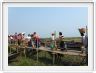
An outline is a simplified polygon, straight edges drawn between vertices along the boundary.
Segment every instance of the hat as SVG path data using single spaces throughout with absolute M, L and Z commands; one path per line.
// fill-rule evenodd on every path
M 21 33 L 24 34 L 25 34 L 25 32 Z
M 51 34 L 54 35 L 54 33 Z

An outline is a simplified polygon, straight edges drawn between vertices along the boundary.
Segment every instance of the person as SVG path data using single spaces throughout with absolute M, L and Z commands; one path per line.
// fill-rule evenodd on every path
M 79 29 L 80 34 L 81 32 L 82 39 L 82 43 L 81 50 L 82 48 L 82 52 L 83 54 L 85 50 L 86 58 L 86 62 L 88 65 L 88 37 L 87 32 L 88 30 L 86 25 L 86 29 L 84 28 Z M 85 33 L 85 29 L 86 31 L 86 36 Z
M 31 37 L 31 35 L 29 33 L 27 37 L 24 38 L 28 41 L 30 41 Z
M 31 40 L 30 40 L 31 42 L 32 48 L 35 48 L 34 44 L 35 45 L 34 41 L 34 37 L 33 36 L 35 35 L 31 34 Z
M 88 52 L 88 36 L 86 35 L 84 35 L 82 39 L 82 46 L 80 47 L 84 47 L 82 49 L 82 54 L 85 50 L 85 52 Z
M 51 40 L 54 41 L 55 39 L 55 35 L 56 34 L 52 33 Z
M 14 40 L 16 44 L 17 42 L 17 36 L 18 36 L 17 32 L 15 32 L 14 36 Z
M 11 44 L 11 39 L 9 34 L 8 37 L 8 43 Z
M 17 37 L 18 43 L 18 45 L 21 45 L 22 37 L 21 33 L 19 33 Z
M 84 44 L 86 56 L 86 62 L 88 65 L 88 37 L 89 36 L 85 35 L 84 41 L 83 45 Z
M 52 33 L 51 40 L 52 41 L 50 47 L 51 45 L 51 49 L 54 49 L 55 47 L 55 35 L 56 34 Z
M 60 38 L 60 48 L 62 51 L 65 50 L 64 41 L 64 36 L 63 36 L 61 37 Z
M 32 46 L 31 41 L 31 35 L 29 33 L 27 37 L 26 38 L 27 43 L 28 41 L 28 46 L 31 47 Z
M 59 32 L 59 38 L 62 38 L 62 32 Z
M 81 45 L 81 53 L 85 53 L 86 55 L 86 56 L 83 60 L 83 62 L 86 58 L 86 62 L 85 60 L 86 64 L 88 64 L 88 36 L 86 34 L 83 38 L 83 43 Z
M 36 48 L 38 48 L 40 45 L 40 36 L 35 32 L 33 33 L 34 37 L 33 35 L 34 39 L 34 40 Z
M 85 35 L 84 40 L 84 45 L 86 49 L 86 52 L 88 52 L 88 37 L 89 36 Z
M 25 36 L 25 32 L 23 32 L 22 34 L 21 32 L 22 42 L 23 43 L 24 43 L 26 38 Z
M 13 35 L 10 35 L 11 43 L 12 45 L 13 43 Z

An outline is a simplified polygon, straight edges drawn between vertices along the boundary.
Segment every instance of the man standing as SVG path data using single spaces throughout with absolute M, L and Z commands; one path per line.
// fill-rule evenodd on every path
M 35 32 L 33 33 L 34 37 L 33 35 L 35 43 L 37 49 L 40 45 L 40 36 Z

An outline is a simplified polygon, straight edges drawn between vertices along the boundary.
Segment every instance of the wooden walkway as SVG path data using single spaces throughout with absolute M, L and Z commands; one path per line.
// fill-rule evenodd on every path
M 73 50 L 62 51 L 58 49 L 56 50 L 51 50 L 51 48 L 44 47 L 40 47 L 38 48 L 34 48 L 37 52 L 37 60 L 38 62 L 39 55 L 38 51 L 40 51 L 51 52 L 53 55 L 53 60 L 52 60 L 54 65 L 55 61 L 55 54 L 69 55 L 78 56 L 82 57 L 82 60 L 85 59 L 86 55 L 85 53 L 81 53 L 81 51 Z M 23 49 L 23 52 L 26 58 L 26 50 L 29 49 L 34 49 L 31 47 L 25 47 L 21 46 L 23 47 L 18 46 L 20 47 L 17 46 L 13 48 L 17 48 L 17 52 L 18 54 L 18 50 L 22 49 L 21 50 Z M 12 57 L 13 55 L 17 55 L 15 54 L 10 54 L 9 56 L 8 54 L 8 59 Z M 12 47 L 13 47 L 13 46 L 12 45 Z M 20 52 L 19 51 L 19 53 L 20 53 Z
M 52 60 L 54 65 L 55 61 L 55 54 L 70 55 L 76 56 L 80 56 L 82 58 L 82 62 L 83 62 L 86 56 L 86 54 L 85 53 L 81 53 L 81 51 L 71 50 L 64 51 L 56 50 L 51 50 L 51 48 L 42 47 L 36 48 L 37 52 L 37 62 L 39 57 L 38 54 L 39 49 L 40 51 L 51 52 L 53 55 L 53 60 Z M 33 48 L 29 47 L 27 47 L 31 49 Z
M 41 47 L 39 47 L 38 50 L 46 51 L 54 53 L 57 53 L 65 55 L 72 55 L 76 56 L 74 55 L 79 56 L 86 56 L 86 54 L 85 53 L 81 53 L 81 51 L 72 50 L 62 51 L 58 50 L 60 49 L 56 50 L 51 50 L 51 48 Z
M 85 53 L 81 53 L 81 51 L 73 50 L 62 51 L 59 49 L 55 50 L 51 50 L 51 48 L 44 47 L 41 47 L 37 48 L 33 48 L 37 50 L 45 51 L 49 52 L 62 54 L 65 55 L 72 55 L 76 56 L 74 55 L 79 56 L 86 56 L 86 54 Z M 14 47 L 15 48 L 17 48 L 17 52 L 19 48 L 20 49 L 24 49 L 24 54 L 26 50 L 29 49 L 33 49 L 32 47 L 23 47 L 18 46 Z M 13 49 L 13 45 L 12 47 Z M 9 56 L 11 56 L 10 54 Z

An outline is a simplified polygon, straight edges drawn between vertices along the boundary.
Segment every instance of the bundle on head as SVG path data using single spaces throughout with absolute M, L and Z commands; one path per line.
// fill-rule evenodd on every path
M 85 33 L 85 28 L 80 28 L 79 31 L 81 33 Z

